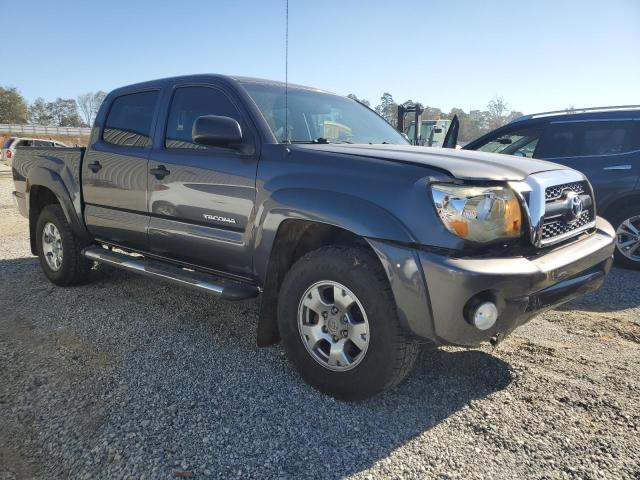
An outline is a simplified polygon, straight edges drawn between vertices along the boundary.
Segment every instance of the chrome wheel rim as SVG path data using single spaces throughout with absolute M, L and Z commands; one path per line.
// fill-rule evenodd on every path
M 298 328 L 303 344 L 314 360 L 327 369 L 334 371 L 346 371 L 354 368 L 361 363 L 365 356 L 368 348 L 370 338 L 369 331 L 369 324 L 366 313 L 360 301 L 350 290 L 340 283 L 326 280 L 318 282 L 312 285 L 306 290 L 299 303 L 298 316 Z
M 618 226 L 616 233 L 616 245 L 619 252 L 627 258 L 633 261 L 640 262 L 640 215 L 638 215 L 627 219 Z
M 44 227 L 42 235 L 42 247 L 44 258 L 49 268 L 54 271 L 57 271 L 61 268 L 63 259 L 63 251 L 61 235 L 57 227 L 52 222 L 47 222 Z

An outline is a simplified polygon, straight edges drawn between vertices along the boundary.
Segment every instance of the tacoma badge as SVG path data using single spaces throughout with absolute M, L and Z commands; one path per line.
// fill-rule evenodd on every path
M 235 219 L 216 215 L 204 214 L 203 213 L 203 217 L 207 220 L 222 222 L 231 224 L 235 224 L 237 223 Z

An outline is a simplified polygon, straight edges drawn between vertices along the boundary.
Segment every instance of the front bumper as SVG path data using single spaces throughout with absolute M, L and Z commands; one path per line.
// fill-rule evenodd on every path
M 414 335 L 431 339 L 439 343 L 466 346 L 474 346 L 486 341 L 501 339 L 539 313 L 600 287 L 612 265 L 615 232 L 608 222 L 598 217 L 595 232 L 579 240 L 552 249 L 546 253 L 534 257 L 488 258 L 452 258 L 425 251 L 413 251 L 415 268 L 406 266 L 411 263 L 407 251 L 402 263 L 399 247 L 387 248 L 377 243 L 373 246 L 387 271 L 398 308 L 400 320 Z M 465 317 L 465 305 L 474 298 L 489 298 L 496 303 L 499 313 L 496 323 L 490 329 L 482 331 L 473 326 Z

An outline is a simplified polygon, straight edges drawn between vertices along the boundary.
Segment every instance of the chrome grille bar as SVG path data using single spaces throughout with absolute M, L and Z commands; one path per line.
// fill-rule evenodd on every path
M 567 222 L 561 217 L 547 218 L 545 221 L 546 203 L 558 200 L 569 190 L 581 195 L 589 195 L 593 200 L 593 191 L 587 180 L 580 172 L 573 170 L 552 170 L 531 175 L 521 182 L 513 182 L 509 183 L 519 196 L 529 220 L 529 234 L 532 244 L 537 247 L 542 247 L 558 243 L 581 233 L 595 226 L 596 211 L 594 201 L 575 221 Z

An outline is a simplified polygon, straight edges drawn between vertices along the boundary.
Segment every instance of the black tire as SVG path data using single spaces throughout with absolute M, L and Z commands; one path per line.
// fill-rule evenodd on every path
M 622 223 L 628 219 L 639 216 L 640 214 L 640 208 L 634 205 L 629 205 L 629 206 L 620 210 L 621 211 L 612 216 L 610 220 L 613 227 L 617 232 Z M 616 246 L 614 255 L 616 264 L 619 266 L 632 269 L 640 270 L 640 251 L 637 252 L 639 260 L 634 260 L 624 255 L 620 250 L 617 243 L 618 239 L 616 237 Z
M 47 278 L 53 283 L 60 286 L 68 286 L 80 284 L 87 281 L 92 263 L 81 255 L 81 251 L 86 245 L 76 237 L 62 210 L 59 205 L 48 205 L 41 212 L 36 223 L 36 242 L 38 255 L 41 266 Z M 63 254 L 61 265 L 58 270 L 52 269 L 47 262 L 43 249 L 43 229 L 49 223 L 53 223 L 60 234 Z
M 289 359 L 307 383 L 322 392 L 342 400 L 361 400 L 397 385 L 404 380 L 413 367 L 418 351 L 417 342 L 406 335 L 401 329 L 393 296 L 386 276 L 379 261 L 374 255 L 363 249 L 344 246 L 326 246 L 307 254 L 296 262 L 287 274 L 280 290 L 278 306 L 278 324 L 281 337 Z M 369 344 L 363 359 L 352 369 L 345 371 L 332 371 L 314 359 L 303 342 L 298 326 L 298 309 L 303 296 L 309 287 L 321 281 L 338 282 L 353 292 L 363 307 L 369 322 Z

